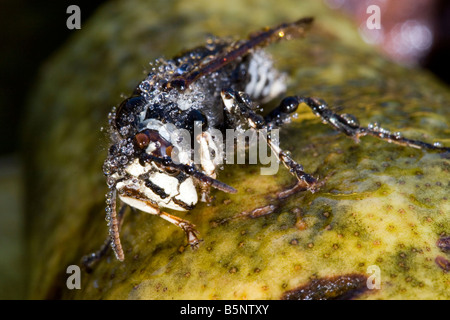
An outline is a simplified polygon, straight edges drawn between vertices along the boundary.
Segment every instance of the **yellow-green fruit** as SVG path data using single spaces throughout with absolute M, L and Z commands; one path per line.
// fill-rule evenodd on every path
M 234 196 L 214 190 L 215 199 L 210 206 L 201 204 L 188 213 L 173 213 L 196 224 L 203 240 L 197 251 L 184 248 L 185 236 L 182 230 L 158 217 L 135 211 L 127 212 L 121 234 L 126 260 L 121 264 L 111 253 L 89 274 L 81 273 L 81 291 L 66 288 L 67 266 L 79 263 L 82 256 L 98 249 L 108 234 L 104 214 L 104 195 L 107 190 L 101 167 L 109 146 L 105 130 L 109 109 L 120 103 L 144 77 L 149 62 L 162 55 L 170 57 L 182 50 L 202 43 L 207 33 L 241 37 L 261 28 L 311 15 L 315 17 L 314 27 L 305 39 L 280 43 L 269 48 L 279 68 L 290 75 L 288 93 L 324 98 L 336 111 L 356 115 L 363 126 L 376 122 L 393 131 L 400 131 L 407 137 L 450 146 L 450 92 L 424 71 L 404 68 L 387 61 L 359 40 L 355 27 L 337 13 L 329 11 L 318 1 L 245 2 L 241 1 L 110 1 L 98 11 L 44 67 L 31 99 L 24 129 L 27 157 L 27 220 L 29 224 L 30 298 L 96 299 L 236 299 L 327 298 L 351 297 L 365 299 L 450 299 L 450 277 L 434 262 L 437 256 L 450 259 L 436 244 L 439 238 L 449 233 L 449 155 L 391 145 L 367 136 L 358 144 L 321 123 L 304 104 L 299 107 L 297 118 L 281 131 L 280 142 L 305 169 L 325 183 L 316 193 L 299 192 L 281 200 L 278 193 L 294 185 L 294 179 L 282 165 L 277 175 L 263 176 L 256 165 L 227 165 L 219 174 L 219 179 L 239 190 Z M 382 288 L 368 290 L 365 281 L 372 273 L 370 266 L 379 267 Z M 331 286 L 330 292 L 319 292 L 317 283 Z M 266 207 L 267 214 L 250 214 L 254 209 Z M 309 296 L 299 295 L 295 288 L 308 288 Z

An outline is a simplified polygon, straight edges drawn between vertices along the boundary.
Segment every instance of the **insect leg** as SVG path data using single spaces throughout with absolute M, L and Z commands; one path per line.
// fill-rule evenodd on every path
M 181 228 L 185 233 L 187 237 L 188 243 L 192 248 L 196 248 L 200 241 L 198 237 L 199 233 L 195 228 L 195 226 L 188 221 L 172 215 L 160 210 L 158 206 L 153 203 L 143 194 L 133 189 L 124 187 L 118 189 L 120 196 L 121 200 L 129 205 L 138 209 L 145 212 L 152 214 L 157 215 Z
M 167 221 L 168 221 L 183 229 L 187 237 L 188 243 L 193 249 L 197 249 L 199 244 L 201 240 L 197 237 L 199 237 L 199 232 L 195 229 L 195 225 L 186 220 L 185 220 L 173 215 L 171 215 L 163 211 L 160 211 L 159 216 Z
M 120 239 L 120 231 L 119 233 L 120 224 L 117 216 L 116 207 L 116 192 L 114 188 L 114 191 L 110 191 L 109 196 L 109 200 L 108 198 L 109 203 L 106 208 L 107 213 L 107 217 L 109 228 L 109 234 L 111 241 L 111 247 L 115 253 L 116 257 L 119 261 L 124 261 L 124 254 Z
M 200 158 L 201 166 L 206 175 L 212 178 L 216 179 L 216 171 L 215 173 L 216 166 L 211 158 L 211 153 L 210 148 L 215 151 L 215 156 L 221 156 L 217 154 L 221 152 L 216 146 L 210 133 L 206 131 L 199 134 L 196 138 L 199 144 Z M 210 186 L 206 184 L 200 182 L 201 200 L 203 202 L 207 202 L 211 200 L 209 195 L 210 191 Z
M 296 177 L 299 182 L 304 188 L 314 192 L 317 186 L 317 180 L 309 174 L 303 171 L 303 167 L 294 160 L 291 157 L 289 153 L 279 148 L 278 144 L 273 141 L 271 135 L 271 131 L 276 125 L 275 118 L 282 119 L 281 115 L 277 118 L 274 114 L 268 118 L 268 121 L 254 111 L 251 105 L 251 102 L 245 93 L 229 89 L 227 90 L 223 90 L 221 94 L 225 107 L 225 109 L 229 116 L 236 121 L 245 121 L 252 128 L 261 133 L 262 130 L 267 130 L 266 141 L 277 157 L 290 172 L 290 173 Z M 280 114 L 284 111 L 288 111 L 291 109 L 283 109 L 283 107 L 278 107 Z
M 332 111 L 325 102 L 316 98 L 304 97 L 289 97 L 292 99 L 297 100 L 298 103 L 305 103 L 316 115 L 321 117 L 322 121 L 330 125 L 335 129 L 354 139 L 356 143 L 359 142 L 359 138 L 368 135 L 372 136 L 390 143 L 421 149 L 433 150 L 441 152 L 450 151 L 450 148 L 443 147 L 437 144 L 431 144 L 420 141 L 405 138 L 399 133 L 393 133 L 376 125 L 370 125 L 367 127 L 361 127 L 357 119 L 353 115 L 347 114 L 338 114 Z
M 285 97 L 280 103 L 278 107 L 273 110 L 264 118 L 268 126 L 272 128 L 276 128 L 281 126 L 285 123 L 290 120 L 291 114 L 295 112 L 298 108 L 299 102 L 296 97 Z
M 111 237 L 108 235 L 101 247 L 95 252 L 90 254 L 83 257 L 81 263 L 86 271 L 90 273 L 91 272 L 94 265 L 107 254 L 111 246 Z M 125 211 L 128 206 L 125 204 L 123 204 L 120 209 L 117 215 L 117 219 L 119 228 L 119 232 L 122 225 Z

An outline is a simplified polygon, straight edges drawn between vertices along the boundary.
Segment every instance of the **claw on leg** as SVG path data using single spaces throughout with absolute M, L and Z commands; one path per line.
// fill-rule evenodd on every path
M 188 221 L 180 218 L 176 216 L 170 214 L 163 211 L 162 210 L 159 214 L 160 217 L 174 224 L 179 227 L 185 232 L 187 239 L 188 243 L 193 249 L 197 249 L 199 244 L 201 240 L 199 238 L 199 232 L 195 229 L 195 225 L 194 225 Z
M 192 249 L 198 249 L 201 239 L 199 239 L 199 232 L 196 230 L 194 225 L 189 223 L 187 224 L 183 223 L 180 227 L 183 229 L 186 234 L 188 242 Z

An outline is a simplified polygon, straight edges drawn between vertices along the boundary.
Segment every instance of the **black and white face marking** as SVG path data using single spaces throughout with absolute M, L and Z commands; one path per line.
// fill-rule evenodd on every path
M 120 199 L 131 206 L 148 213 L 155 214 L 154 206 L 171 209 L 179 211 L 186 211 L 192 209 L 196 204 L 198 200 L 197 192 L 192 178 L 180 172 L 174 174 L 168 173 L 158 168 L 153 164 L 147 164 L 143 167 L 136 158 L 125 170 L 131 177 L 125 180 L 118 182 L 116 186 Z M 139 199 L 134 198 L 129 195 L 122 193 L 124 189 L 133 190 L 140 195 Z

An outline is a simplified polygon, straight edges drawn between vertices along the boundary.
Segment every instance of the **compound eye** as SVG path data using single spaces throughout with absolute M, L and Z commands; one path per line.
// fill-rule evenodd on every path
M 116 113 L 115 122 L 117 128 L 120 133 L 122 128 L 129 125 L 134 126 L 137 120 L 135 115 L 139 113 L 142 109 L 146 102 L 145 98 L 141 96 L 136 96 L 125 99 L 120 105 Z
M 135 135 L 135 140 L 137 145 L 140 149 L 144 149 L 148 146 L 150 142 L 150 138 L 149 137 L 146 133 L 140 132 Z
M 134 140 L 136 145 L 141 149 L 146 149 L 149 145 L 153 145 L 150 151 L 154 155 L 160 157 L 171 156 L 172 151 L 173 147 L 171 143 L 162 137 L 158 132 L 159 131 L 149 129 L 145 129 L 135 135 Z

